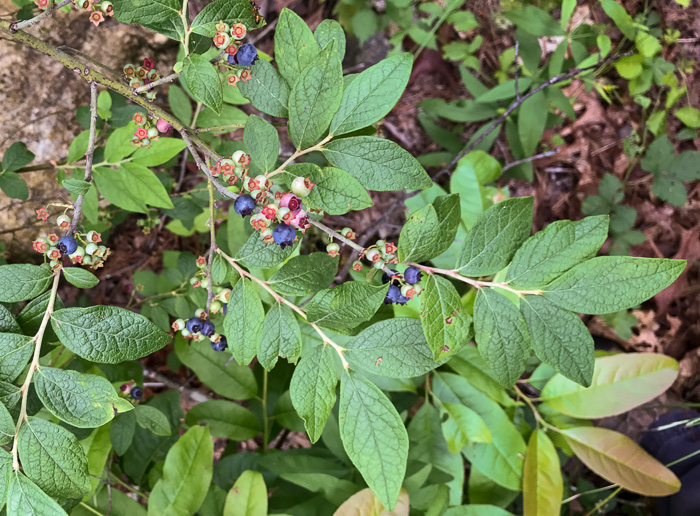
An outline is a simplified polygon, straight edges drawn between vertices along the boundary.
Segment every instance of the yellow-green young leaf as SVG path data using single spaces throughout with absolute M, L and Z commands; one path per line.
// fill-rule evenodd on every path
M 523 480 L 524 516 L 555 516 L 560 514 L 561 502 L 563 494 L 563 481 L 556 449 L 544 431 L 538 429 L 531 434 L 525 457 Z
M 383 392 L 370 381 L 351 370 L 346 370 L 341 382 L 339 421 L 341 438 L 347 454 L 384 507 L 393 510 L 397 504 L 406 469 L 408 450 L 408 437 L 406 429 L 396 409 Z
M 262 474 L 256 471 L 247 470 L 242 473 L 228 493 L 226 499 L 223 516 L 267 516 L 268 504 L 268 496 L 267 489 Z
M 541 394 L 542 400 L 549 406 L 566 415 L 579 418 L 601 418 L 623 413 L 649 401 L 666 391 L 673 383 L 678 375 L 679 365 L 673 358 L 664 355 L 652 353 L 641 353 L 637 354 L 621 354 L 597 358 L 590 388 L 585 388 L 560 375 L 554 376 L 545 386 Z
M 618 28 L 628 39 L 633 40 L 635 39 L 636 30 L 635 23 L 631 16 L 628 14 L 623 6 L 615 0 L 601 0 L 601 5 L 606 13 L 615 23 Z
M 246 122 L 244 133 L 244 142 L 246 150 L 251 157 L 251 162 L 263 172 L 267 173 L 274 169 L 279 155 L 279 136 L 277 130 L 270 123 L 255 115 L 251 115 Z
M 687 126 L 691 128 L 696 129 L 700 127 L 700 112 L 697 108 L 693 107 L 686 106 L 678 109 L 673 114 Z
M 245 98 L 249 99 L 253 106 L 259 110 L 271 116 L 288 117 L 288 106 L 290 90 L 290 86 L 275 68 L 263 58 L 256 62 L 254 71 L 251 78 L 248 82 L 239 82 L 238 87 Z
M 286 173 L 291 181 L 296 176 L 310 177 L 315 186 L 312 191 L 303 201 L 309 208 L 322 210 L 332 215 L 340 215 L 348 212 L 361 210 L 373 205 L 372 200 L 365 188 L 351 175 L 346 171 L 332 167 L 321 168 L 314 164 L 308 163 L 288 165 Z
M 274 42 L 275 58 L 281 73 L 290 85 L 293 85 L 302 72 L 319 54 L 319 49 L 313 34 L 303 19 L 290 9 L 284 8 L 281 12 L 275 32 Z
M 333 516 L 409 516 L 409 496 L 406 490 L 402 489 L 399 495 L 398 501 L 393 510 L 386 510 L 371 489 L 367 488 L 356 493 L 346 500 L 333 514 Z
M 33 482 L 17 470 L 16 472 L 10 473 L 9 487 L 7 493 L 7 512 L 8 516 L 39 516 L 43 515 L 60 516 L 67 516 L 67 513 L 48 495 Z
M 413 58 L 412 53 L 402 53 L 387 58 L 358 74 L 344 91 L 341 104 L 331 123 L 330 133 L 336 135 L 342 135 L 369 126 L 382 118 L 392 109 L 403 93 L 411 73 Z
M 33 298 L 44 292 L 51 282 L 54 273 L 48 268 L 27 264 L 13 264 L 0 266 L 0 302 L 10 303 L 28 300 Z
M 218 114 L 221 113 L 223 102 L 223 94 L 222 85 L 216 68 L 203 55 L 193 54 L 184 59 L 183 74 L 185 82 L 195 98 Z
M 37 370 L 34 378 L 36 392 L 44 405 L 51 413 L 63 421 L 80 428 L 92 428 L 101 426 L 112 420 L 117 413 L 129 411 L 134 407 L 126 400 L 119 397 L 115 389 L 107 379 L 96 375 L 86 374 L 75 371 L 42 367 Z
M 312 443 L 316 442 L 321 436 L 324 426 L 335 403 L 337 379 L 334 358 L 335 351 L 329 346 L 322 344 L 314 348 L 304 356 L 294 370 L 290 386 L 290 394 L 292 403 L 299 416 L 304 420 L 305 427 Z
M 627 490 L 647 496 L 667 496 L 679 491 L 681 484 L 676 475 L 644 450 L 627 436 L 608 429 L 596 427 L 584 427 L 561 430 L 574 452 L 581 461 L 594 472 L 610 482 L 618 484 Z
M 473 410 L 463 405 L 455 403 L 443 403 L 443 407 L 449 415 L 449 418 L 442 423 L 442 431 L 451 453 L 459 453 L 468 443 L 488 443 L 492 441 L 491 433 L 482 418 Z
M 513 514 L 500 507 L 492 505 L 478 504 L 469 504 L 450 508 L 441 516 L 513 516 Z
M 33 337 L 9 333 L 0 333 L 0 380 L 10 382 L 14 381 L 25 367 L 33 352 L 34 346 L 34 342 Z
M 340 61 L 332 58 L 334 50 L 335 40 L 332 41 L 310 62 L 302 72 L 295 76 L 289 99 L 289 119 L 288 132 L 297 149 L 303 149 L 311 146 L 316 143 L 324 136 L 333 116 L 339 107 L 343 92 L 342 69 Z M 317 45 L 311 33 L 311 44 L 316 51 Z
M 101 478 L 104 472 L 107 460 L 112 451 L 112 445 L 110 441 L 110 425 L 106 425 L 94 430 L 88 439 L 80 441 L 86 453 L 88 461 L 88 471 L 90 475 L 91 489 L 90 493 L 84 497 L 84 500 L 90 499 L 97 489 L 102 483 Z
M 230 336 L 229 345 L 234 357 L 239 364 L 245 366 L 249 364 L 255 357 L 258 349 L 261 332 L 265 315 L 261 300 L 250 280 L 244 279 L 234 286 L 229 298 L 227 314 L 224 320 L 224 333 Z
M 571 269 L 542 289 L 546 298 L 563 308 L 570 311 L 588 314 L 601 314 L 610 313 L 636 306 L 669 286 L 682 272 L 686 266 L 686 260 L 661 259 L 620 256 L 602 256 L 585 261 Z
M 227 438 L 239 441 L 243 441 L 254 438 L 259 432 L 259 423 L 253 412 L 239 404 L 224 400 L 210 400 L 196 405 L 186 413 L 186 423 L 191 426 L 206 424 L 214 437 Z
M 31 418 L 22 425 L 19 433 L 18 446 L 19 456 L 24 472 L 39 487 L 50 496 L 62 498 L 81 498 L 90 492 L 91 486 L 88 471 L 87 459 L 82 447 L 73 434 L 64 428 L 42 419 Z
M 330 257 L 326 252 L 316 252 L 292 257 L 268 280 L 268 284 L 277 292 L 284 295 L 310 295 L 328 287 L 332 282 L 338 271 L 338 259 Z
M 208 428 L 201 426 L 193 426 L 168 451 L 163 468 L 163 476 L 156 484 L 150 495 L 148 509 L 148 514 L 152 516 L 179 516 L 195 514 L 204 501 L 213 475 L 213 443 Z
M 299 325 L 292 311 L 288 306 L 276 302 L 268 311 L 264 319 L 258 352 L 258 359 L 261 365 L 268 370 L 272 369 L 277 361 L 278 357 L 287 358 L 289 362 L 296 362 L 302 349 L 302 340 Z
M 640 54 L 647 59 L 652 58 L 662 50 L 662 46 L 655 37 L 648 33 L 639 31 L 636 36 L 635 45 Z

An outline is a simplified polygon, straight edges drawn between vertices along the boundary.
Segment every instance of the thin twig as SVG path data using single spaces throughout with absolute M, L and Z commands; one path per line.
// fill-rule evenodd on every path
M 215 204 L 214 193 L 214 187 L 212 181 L 208 181 L 209 205 L 209 216 L 210 238 L 210 245 L 208 253 L 207 264 L 205 274 L 208 282 L 207 287 L 207 298 L 205 311 L 209 316 L 210 309 L 214 294 L 213 293 L 213 286 L 212 269 L 213 259 L 216 248 L 216 236 L 215 232 L 216 228 L 215 223 L 215 212 L 214 208 Z
M 12 34 L 22 29 L 27 28 L 39 23 L 56 12 L 58 10 L 72 2 L 72 0 L 62 0 L 52 8 L 47 10 L 32 18 L 28 20 L 21 21 L 17 21 L 10 24 L 9 28 Z
M 514 85 L 516 96 L 516 100 L 519 101 L 521 97 L 519 87 L 519 72 L 518 68 L 519 46 L 519 42 L 516 38 L 515 42 L 514 53 Z
M 97 83 L 93 80 L 90 84 L 91 99 L 90 104 L 90 126 L 85 168 L 84 181 L 88 183 L 92 182 L 92 170 L 96 136 L 96 127 L 98 114 L 97 111 Z M 72 221 L 67 233 L 69 235 L 74 234 L 77 229 L 78 224 L 82 211 L 82 207 L 85 194 L 80 194 L 74 204 L 74 211 Z
M 535 155 L 515 161 L 505 164 L 502 169 L 502 173 L 514 167 L 522 164 L 549 157 L 556 155 L 559 151 L 559 149 L 554 149 L 554 150 Z

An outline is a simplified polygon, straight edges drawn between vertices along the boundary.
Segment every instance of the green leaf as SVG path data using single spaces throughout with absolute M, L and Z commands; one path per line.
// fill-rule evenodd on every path
M 119 21 L 123 23 L 139 23 L 145 27 L 165 35 L 170 38 L 179 40 L 184 35 L 182 22 L 180 16 L 180 11 L 182 4 L 177 0 L 117 0 L 112 2 L 114 9 L 114 17 Z
M 147 167 L 157 166 L 165 163 L 180 153 L 186 146 L 185 142 L 180 139 L 161 137 L 152 142 L 150 148 L 141 148 L 136 150 L 132 157 L 133 162 L 143 165 Z
M 339 60 L 342 62 L 346 51 L 346 41 L 345 34 L 341 25 L 337 21 L 330 19 L 325 19 L 317 26 L 314 32 L 314 37 L 318 45 L 318 49 L 322 50 L 331 40 L 335 41 L 334 49 L 337 54 Z
M 10 303 L 28 300 L 33 298 L 45 291 L 51 282 L 54 273 L 48 268 L 27 264 L 0 265 L 0 302 Z
M 410 154 L 394 142 L 370 136 L 357 136 L 333 140 L 326 144 L 322 150 L 324 155 L 332 165 L 347 171 L 369 190 L 386 191 L 407 189 L 421 189 L 428 188 L 432 185 L 432 181 L 418 161 Z
M 522 103 L 519 109 L 518 122 L 518 132 L 521 143 L 523 153 L 527 156 L 532 155 L 536 149 L 540 141 L 543 134 L 548 116 L 548 102 L 544 91 L 541 91 L 527 99 Z
M 59 339 L 69 350 L 86 359 L 97 363 L 116 363 L 141 358 L 163 348 L 172 338 L 143 316 L 122 308 L 110 306 L 94 306 L 87 308 L 69 308 L 56 311 L 51 318 L 51 324 Z
M 475 443 L 462 449 L 462 453 L 480 472 L 499 485 L 515 491 L 520 491 L 524 456 L 526 447 L 522 437 L 504 411 L 493 401 L 469 383 L 465 378 L 449 373 L 435 373 L 435 379 L 433 383 L 433 391 L 442 403 L 459 403 L 474 410 L 484 420 L 492 435 L 492 443 Z
M 244 135 L 244 144 L 253 164 L 257 166 L 262 172 L 267 173 L 274 169 L 279 155 L 279 136 L 277 130 L 268 122 L 257 116 L 253 115 L 248 118 L 245 126 Z
M 0 333 L 0 380 L 13 382 L 22 371 L 32 355 L 34 348 L 34 344 L 33 337 L 16 334 L 6 333 Z
M 287 358 L 289 362 L 296 362 L 301 351 L 302 347 L 301 333 L 296 318 L 289 307 L 280 303 L 276 303 L 268 310 L 263 323 L 258 354 L 258 360 L 265 369 L 271 370 L 277 362 L 278 357 Z
M 190 515 L 196 513 L 204 501 L 213 476 L 213 443 L 208 428 L 200 426 L 194 426 L 187 431 L 172 447 L 168 452 L 163 468 L 163 477 L 156 484 L 149 497 L 148 511 L 149 515 L 158 516 L 171 516 Z
M 181 87 L 171 84 L 168 89 L 168 99 L 171 110 L 177 119 L 185 123 L 189 123 L 191 120 L 193 111 L 190 99 Z
M 673 358 L 654 353 L 633 353 L 601 357 L 596 359 L 594 372 L 590 387 L 585 388 L 560 375 L 556 375 L 545 385 L 540 398 L 549 406 L 565 415 L 578 418 L 588 419 L 608 417 L 626 412 L 655 398 L 667 390 L 673 383 L 678 375 L 679 365 Z
M 447 364 L 451 369 L 459 374 L 463 377 L 469 379 L 469 383 L 474 387 L 502 406 L 507 407 L 513 406 L 514 402 L 508 395 L 503 387 L 493 378 L 493 374 L 475 346 L 467 346 L 457 355 L 452 357 Z
M 399 240 L 398 251 L 399 260 L 403 262 L 422 262 L 432 259 L 446 251 L 453 244 L 461 219 L 460 199 L 458 194 L 437 197 L 432 203 L 411 214 L 401 231 Z
M 76 179 L 67 179 L 62 182 L 62 186 L 71 193 L 77 195 L 86 195 L 90 188 L 90 183 L 82 180 Z
M 200 380 L 219 395 L 236 400 L 246 400 L 256 396 L 258 388 L 252 369 L 233 362 L 227 365 L 230 358 L 226 353 L 217 352 L 211 349 L 210 344 L 205 342 L 189 344 L 182 338 L 176 338 L 174 346 L 177 356 L 183 364 L 192 369 Z
M 170 209 L 174 207 L 163 185 L 153 172 L 144 166 L 133 162 L 121 164 L 117 170 L 97 166 L 93 171 L 96 184 L 101 195 L 110 202 L 126 210 L 144 213 L 148 211 L 147 204 L 156 207 Z
M 620 433 L 605 428 L 591 427 L 579 427 L 561 431 L 576 455 L 584 464 L 597 474 L 612 483 L 618 484 L 627 490 L 647 496 L 667 496 L 679 491 L 681 484 L 675 474 L 664 466 L 628 437 Z
M 412 53 L 402 53 L 387 58 L 372 66 L 357 75 L 343 93 L 341 104 L 331 123 L 330 133 L 336 135 L 342 135 L 368 126 L 380 120 L 392 109 L 403 93 L 411 73 L 413 61 Z
M 14 172 L 22 168 L 32 162 L 35 156 L 32 152 L 27 149 L 26 145 L 22 142 L 14 142 L 5 152 L 1 163 L 0 164 L 0 170 L 5 171 Z
M 293 257 L 286 262 L 268 281 L 269 286 L 282 295 L 311 295 L 329 286 L 333 281 L 338 271 L 338 259 L 330 257 L 327 253 L 317 252 Z
M 557 221 L 551 224 L 528 239 L 517 251 L 510 266 L 506 277 L 507 281 L 515 286 L 536 288 L 545 285 L 580 262 L 593 256 L 602 245 L 607 237 L 609 218 L 606 214 L 585 218 L 577 222 L 565 221 Z
M 335 403 L 337 379 L 334 358 L 335 350 L 330 346 L 323 344 L 313 348 L 304 356 L 294 370 L 290 385 L 290 394 L 292 403 L 299 416 L 303 419 L 310 440 L 313 444 L 320 438 L 327 419 Z
M 515 24 L 519 28 L 535 36 L 556 36 L 564 34 L 564 32 L 557 21 L 552 18 L 547 12 L 537 7 L 529 5 L 523 8 L 502 13 Z
M 283 117 L 288 117 L 288 106 L 290 91 L 290 87 L 281 75 L 271 64 L 261 58 L 256 62 L 251 79 L 247 82 L 239 82 L 238 87 L 245 98 L 249 99 L 253 106 L 264 113 L 272 116 Z
M 23 200 L 27 200 L 29 196 L 29 191 L 26 182 L 15 172 L 6 171 L 4 172 L 0 172 L 0 188 L 8 197 Z
M 691 128 L 696 129 L 700 128 L 700 112 L 697 108 L 693 107 L 686 106 L 678 109 L 674 111 L 674 114 L 682 123 Z
M 524 516 L 547 516 L 560 513 L 563 492 L 563 481 L 557 451 L 545 431 L 538 429 L 531 434 L 525 456 L 523 480 Z
M 246 470 L 240 476 L 227 494 L 224 509 L 223 516 L 267 516 L 268 512 L 268 492 L 262 474 L 256 471 Z
M 344 345 L 346 357 L 351 364 L 355 364 L 370 373 L 391 378 L 410 378 L 423 375 L 442 364 L 433 360 L 433 355 L 423 334 L 420 321 L 412 318 L 397 318 L 381 321 L 374 324 L 360 333 L 348 344 Z
M 219 254 L 215 254 L 212 261 L 211 272 L 212 278 L 214 283 L 219 284 L 224 282 L 226 278 L 229 271 L 229 266 L 225 259 Z
M 4 307 L 4 305 L 0 304 L 0 332 L 13 333 L 19 333 L 22 331 L 19 324 L 13 317 L 11 312 Z
M 213 127 L 232 124 L 246 124 L 248 117 L 241 109 L 228 104 L 223 104 L 221 110 L 218 114 L 210 108 L 203 109 L 197 119 L 197 125 L 201 127 Z M 231 132 L 229 128 L 224 130 L 212 131 L 212 134 L 218 134 Z
M 3 449 L 0 453 L 0 507 L 4 507 L 5 504 L 8 498 L 8 494 L 13 472 L 12 467 L 12 458 L 10 454 Z M 20 514 L 32 514 L 28 511 Z
M 46 408 L 59 419 L 79 428 L 93 428 L 101 426 L 112 420 L 117 413 L 131 410 L 133 406 L 127 400 L 120 398 L 111 383 L 106 379 L 97 375 L 86 374 L 75 371 L 41 367 L 36 372 L 34 383 L 37 394 Z
M 109 163 L 115 163 L 127 157 L 137 149 L 131 145 L 131 139 L 135 132 L 136 126 L 131 120 L 129 123 L 122 127 L 115 129 L 108 138 L 105 146 L 104 155 L 105 161 Z
M 345 283 L 334 288 L 322 290 L 306 305 L 307 319 L 324 327 L 332 328 L 334 330 L 349 330 L 370 319 L 382 304 L 388 290 L 389 285 L 377 287 L 366 283 L 353 281 Z
M 4 445 L 13 440 L 15 435 L 15 424 L 13 419 L 8 410 L 4 404 L 0 404 L 0 444 Z M 4 456 L 0 455 L 0 492 L 3 496 L 0 496 L 0 502 L 4 502 L 4 493 L 5 486 L 2 485 L 3 474 L 7 472 L 2 469 L 4 465 L 3 460 Z
M 491 288 L 480 288 L 476 296 L 474 307 L 474 317 L 475 339 L 480 353 L 499 382 L 506 387 L 511 387 L 520 377 L 525 369 L 527 361 L 530 356 L 530 337 L 523 317 L 515 304 L 502 294 Z
M 247 267 L 268 268 L 274 267 L 287 259 L 294 251 L 297 244 L 283 248 L 275 244 L 271 244 L 265 243 L 260 232 L 254 231 L 246 241 L 239 249 L 235 256 L 236 261 L 240 264 Z
M 0 381 L 0 401 L 9 411 L 15 408 L 19 402 L 21 398 L 21 393 L 20 388 L 14 385 L 7 382 Z
M 482 418 L 473 410 L 463 405 L 454 403 L 445 403 L 441 405 L 449 415 L 449 418 L 442 423 L 442 430 L 449 449 L 451 453 L 460 453 L 461 450 L 470 443 L 487 443 L 492 442 L 492 438 L 491 433 Z
M 117 415 L 110 426 L 110 440 L 115 451 L 120 456 L 124 455 L 132 443 L 136 428 L 136 415 L 131 411 Z
M 342 69 L 340 61 L 331 58 L 335 43 L 333 39 L 308 65 L 302 72 L 295 76 L 289 99 L 289 118 L 288 133 L 297 149 L 304 149 L 315 144 L 324 136 L 333 116 L 338 109 L 343 95 Z M 311 45 L 316 52 L 317 47 L 312 35 Z M 279 35 L 279 22 L 277 32 Z
M 67 516 L 67 513 L 49 496 L 33 482 L 26 477 L 20 471 L 11 473 L 7 495 L 7 512 L 8 516 L 43 516 L 47 515 L 56 516 Z
M 213 437 L 232 439 L 238 441 L 245 441 L 254 438 L 260 431 L 258 419 L 250 410 L 238 404 L 223 400 L 210 400 L 196 405 L 186 413 L 186 423 L 191 426 L 206 424 L 210 430 Z
M 485 211 L 476 222 L 467 235 L 460 258 L 458 259 L 457 268 L 463 276 L 482 276 L 494 274 L 507 266 L 518 248 L 529 236 L 532 223 L 533 207 L 533 197 L 522 197 L 507 200 L 497 203 Z
M 159 436 L 168 436 L 172 434 L 172 430 L 170 424 L 166 415 L 156 408 L 148 405 L 136 405 L 134 412 L 136 422 L 140 427 L 150 431 Z
M 624 309 L 634 307 L 668 287 L 682 272 L 686 265 L 685 260 L 659 259 L 618 256 L 603 256 L 588 260 L 574 267 L 556 279 L 543 290 L 545 297 L 564 309 L 576 312 L 590 314 L 612 313 Z
M 362 376 L 350 370 L 346 370 L 341 382 L 339 415 L 340 433 L 344 447 L 349 457 L 379 500 L 387 509 L 393 510 L 397 503 L 401 486 L 405 473 L 408 454 L 408 436 L 403 423 L 394 406 L 379 388 Z
M 421 323 L 426 339 L 436 361 L 444 359 L 454 354 L 467 344 L 472 335 L 471 328 L 472 319 L 462 306 L 460 297 L 452 283 L 443 277 L 436 275 L 429 275 L 424 282 L 425 290 L 421 295 Z
M 11 332 L 16 333 L 23 333 L 26 335 L 33 335 L 37 333 L 49 304 L 51 297 L 51 291 L 47 291 L 27 303 L 17 317 L 17 324 L 22 328 Z M 55 342 L 59 340 L 49 325 L 45 330 L 44 342 Z M 64 306 L 60 296 L 56 296 L 54 303 L 54 310 L 58 310 L 64 308 Z
M 275 58 L 281 73 L 290 85 L 294 84 L 302 73 L 317 57 L 319 53 L 319 49 L 313 34 L 302 18 L 288 8 L 282 8 L 275 32 L 274 42 Z
M 542 296 L 528 295 L 521 298 L 521 310 L 526 322 L 531 338 L 531 345 L 538 358 L 551 366 L 558 372 L 578 383 L 585 386 L 590 385 L 594 367 L 594 345 L 592 337 L 578 315 L 561 309 Z
M 95 275 L 88 271 L 79 267 L 69 267 L 62 270 L 68 282 L 79 288 L 86 289 L 94 287 L 99 283 L 99 279 Z
M 184 59 L 183 75 L 187 86 L 192 93 L 195 99 L 201 102 L 218 114 L 222 112 L 223 98 L 223 94 L 221 82 L 216 68 L 210 63 L 208 59 L 201 55 L 194 54 Z
M 341 215 L 351 211 L 358 211 L 373 206 L 372 200 L 364 187 L 351 175 L 347 172 L 338 168 L 326 167 L 322 169 L 315 165 L 303 163 L 290 165 L 286 169 L 288 174 L 299 176 L 310 177 L 315 186 L 311 192 L 303 201 L 311 208 L 323 210 L 330 215 Z
M 88 472 L 87 459 L 82 447 L 73 434 L 64 428 L 42 419 L 30 418 L 20 428 L 18 443 L 19 457 L 25 474 L 39 487 L 50 496 L 64 498 L 81 498 L 90 492 L 91 488 Z
M 204 7 L 195 18 L 192 22 L 191 28 L 192 32 L 211 38 L 216 35 L 215 25 L 222 21 L 230 26 L 236 23 L 242 23 L 249 31 L 263 26 L 266 23 L 261 19 L 259 23 L 256 22 L 255 11 L 248 0 L 215 0 Z
M 232 337 L 229 341 L 229 346 L 237 362 L 241 365 L 248 365 L 255 358 L 258 348 L 265 315 L 261 300 L 251 281 L 244 278 L 233 286 L 228 305 L 230 307 L 224 320 L 224 333 Z
M 636 31 L 635 22 L 622 5 L 615 0 L 601 0 L 601 5 L 606 13 L 615 23 L 618 28 L 624 35 L 624 36 L 633 41 L 635 40 Z

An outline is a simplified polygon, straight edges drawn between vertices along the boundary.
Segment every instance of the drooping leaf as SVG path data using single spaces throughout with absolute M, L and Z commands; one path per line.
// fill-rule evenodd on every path
M 542 137 L 548 117 L 548 102 L 544 91 L 540 91 L 527 99 L 522 103 L 519 109 L 518 124 L 518 131 L 523 153 L 527 156 L 532 155 L 535 151 Z
M 224 320 L 224 332 L 229 338 L 228 343 L 235 359 L 241 365 L 248 365 L 256 355 L 258 349 L 261 332 L 265 314 L 259 295 L 249 280 L 243 279 L 235 284 L 229 298 L 227 315 Z
M 0 171 L 7 172 L 14 172 L 31 163 L 35 156 L 32 152 L 27 149 L 26 145 L 22 142 L 14 142 L 5 152 L 0 163 Z
M 127 450 L 131 445 L 136 429 L 136 417 L 132 410 L 116 416 L 111 425 L 110 426 L 110 440 L 115 452 L 120 456 L 124 455 Z
M 54 273 L 48 268 L 27 264 L 0 265 L 0 302 L 10 303 L 28 300 L 35 297 L 44 292 L 51 282 Z
M 67 280 L 76 287 L 84 289 L 91 288 L 95 286 L 99 283 L 99 279 L 91 272 L 79 267 L 70 267 L 62 269 Z
M 537 429 L 531 435 L 525 456 L 523 479 L 524 516 L 547 516 L 559 514 L 563 493 L 563 481 L 556 449 L 544 430 Z

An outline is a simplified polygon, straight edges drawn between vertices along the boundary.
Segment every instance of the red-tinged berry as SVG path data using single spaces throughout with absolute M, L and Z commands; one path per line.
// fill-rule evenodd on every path
M 267 229 L 268 225 L 268 219 L 263 213 L 259 213 L 251 217 L 251 225 L 255 230 L 259 231 L 263 231 Z
M 263 208 L 262 213 L 268 220 L 273 220 L 276 218 L 279 208 L 276 204 L 272 203 L 274 204 L 269 204 Z
M 136 112 L 132 117 L 132 119 L 137 126 L 144 125 L 145 121 L 143 114 L 139 112 Z M 128 66 L 132 66 L 134 65 L 130 65 Z
M 32 242 L 32 249 L 37 252 L 42 254 L 47 252 L 48 248 L 48 245 L 45 239 L 40 238 Z
M 394 243 L 390 242 L 384 244 L 383 249 L 384 254 L 392 255 L 395 254 L 397 249 Z
M 417 283 L 421 280 L 422 276 L 422 272 L 417 267 L 413 266 L 409 266 L 404 272 L 404 278 L 407 283 L 412 285 Z
M 120 390 L 122 394 L 128 395 L 131 391 L 132 388 L 130 383 L 125 383 L 120 386 Z
M 235 56 L 238 50 L 238 48 L 236 45 L 232 44 L 225 49 L 225 52 L 230 56 Z
M 135 138 L 136 137 L 140 140 L 145 139 L 147 136 L 147 130 L 143 127 L 138 127 L 134 134 Z
M 340 232 L 341 235 L 350 240 L 355 240 L 356 236 L 355 232 L 350 228 L 348 227 L 344 227 Z
M 416 292 L 412 285 L 404 285 L 401 289 L 401 295 L 409 299 L 412 299 L 416 293 Z
M 242 40 L 246 36 L 247 32 L 247 28 L 241 23 L 234 23 L 231 28 L 231 35 L 234 39 L 238 40 Z
M 156 126 L 159 132 L 164 133 L 168 134 L 167 135 L 171 134 L 172 130 L 173 129 L 171 124 L 167 121 L 161 118 L 160 117 L 156 123 Z
M 290 224 L 295 227 L 303 230 L 309 228 L 308 217 L 304 210 L 299 210 L 295 213 L 295 217 L 291 220 Z
M 196 260 L 196 264 L 198 268 L 202 269 L 206 268 L 207 262 L 206 257 L 199 255 Z
M 152 58 L 145 58 L 142 67 L 147 71 L 151 71 L 154 67 L 154 62 Z
M 185 321 L 182 319 L 177 319 L 177 320 L 173 322 L 171 328 L 175 331 L 180 331 L 184 329 L 185 329 Z
M 279 244 L 283 248 L 293 245 L 294 240 L 296 237 L 296 230 L 291 226 L 284 223 L 281 223 L 275 227 L 272 235 L 275 243 Z
M 249 195 L 240 195 L 234 203 L 234 208 L 235 212 L 244 217 L 252 214 L 255 208 L 255 200 Z
M 143 397 L 143 392 L 142 388 L 136 386 L 132 388 L 130 393 L 131 397 L 135 400 L 141 400 Z
M 280 207 L 288 208 L 292 211 L 295 211 L 301 208 L 301 199 L 296 195 L 292 193 L 285 193 L 282 197 L 279 203 Z
M 354 261 L 352 266 L 353 270 L 357 272 L 361 272 L 363 269 L 363 264 L 359 260 L 355 260 L 357 261 Z
M 337 243 L 329 243 L 326 247 L 327 254 L 332 257 L 336 257 L 339 253 L 340 247 Z
M 310 179 L 310 177 L 305 178 L 300 176 L 295 178 L 292 182 L 291 186 L 292 192 L 300 197 L 305 197 L 309 195 L 315 185 Z
M 230 86 L 236 87 L 240 79 L 237 75 L 232 73 L 227 76 L 227 84 Z
M 47 208 L 42 206 L 40 209 L 35 210 L 37 214 L 37 219 L 39 219 L 43 221 L 47 221 L 50 215 L 50 214 L 47 209 Z
M 240 78 L 242 82 L 243 80 L 243 83 L 247 83 L 248 81 L 252 79 L 252 74 L 250 70 L 242 70 Z
M 370 249 L 365 253 L 365 257 L 371 262 L 373 263 L 373 264 L 378 262 L 381 260 L 381 256 L 378 250 L 376 249 Z

